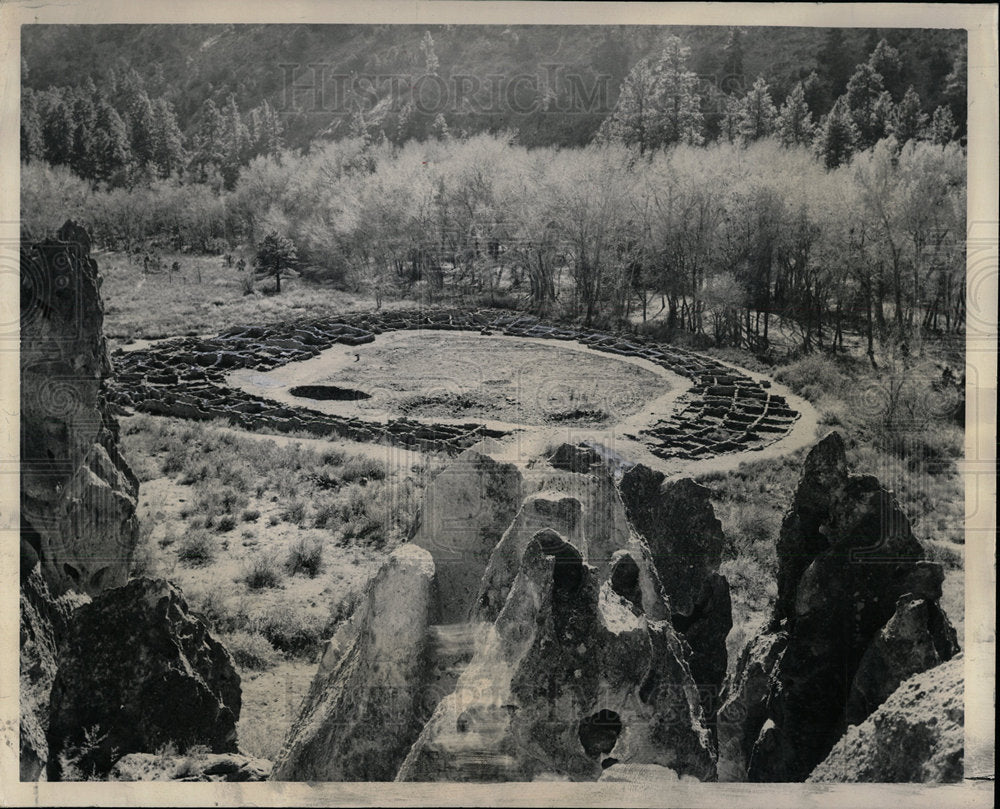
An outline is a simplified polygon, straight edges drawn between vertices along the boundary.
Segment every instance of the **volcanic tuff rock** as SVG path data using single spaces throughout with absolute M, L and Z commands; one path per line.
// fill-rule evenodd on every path
M 943 575 L 940 566 L 926 561 L 922 549 L 893 496 L 871 476 L 848 474 L 843 439 L 832 432 L 810 452 L 791 508 L 784 520 L 779 541 L 779 592 L 772 623 L 753 648 L 766 655 L 766 661 L 744 653 L 719 713 L 720 771 L 733 780 L 801 781 L 829 752 L 850 721 L 860 721 L 883 700 L 893 686 L 921 667 L 952 657 L 958 650 L 954 632 L 938 605 Z
M 50 781 L 74 774 L 62 772 L 61 753 L 84 775 L 108 773 L 117 757 L 131 752 L 151 752 L 171 743 L 182 752 L 191 745 L 205 745 L 213 752 L 236 752 L 236 726 L 241 706 L 240 680 L 228 651 L 212 638 L 202 620 L 190 614 L 182 595 L 167 581 L 141 578 L 107 592 L 75 610 L 59 650 L 59 667 L 52 685 L 48 733 Z
M 20 589 L 20 781 L 36 781 L 45 772 L 48 755 L 46 736 L 49 722 L 49 697 L 58 666 L 58 646 L 66 634 L 68 622 L 74 605 L 68 596 L 58 599 L 52 598 L 37 563 L 22 579 Z
M 515 465 L 500 463 L 473 448 L 461 454 L 438 474 L 426 489 L 420 513 L 420 522 L 410 542 L 429 551 L 433 557 L 436 576 L 436 601 L 433 624 L 447 624 L 467 621 L 492 550 L 518 511 L 522 498 L 522 477 Z
M 945 783 L 962 781 L 963 775 L 964 739 L 964 657 L 960 654 L 947 662 L 909 678 L 876 710 L 860 725 L 852 726 L 807 779 L 811 782 L 920 782 Z
M 461 674 L 454 692 L 440 703 L 402 765 L 397 780 L 526 780 L 552 774 L 578 780 L 592 780 L 617 761 L 638 764 L 657 764 L 706 781 L 714 776 L 715 763 L 707 732 L 702 723 L 698 691 L 685 662 L 687 651 L 668 621 L 651 619 L 613 588 L 610 578 L 585 562 L 581 550 L 549 528 L 535 532 L 520 555 L 519 568 L 495 623 L 487 629 L 468 668 Z M 638 567 L 648 566 L 648 560 L 632 559 Z
M 118 450 L 118 426 L 105 401 L 104 384 L 110 368 L 102 331 L 103 313 L 97 264 L 90 256 L 90 239 L 85 230 L 67 221 L 55 239 L 21 246 L 20 358 L 21 376 L 21 535 L 28 569 L 37 557 L 48 586 L 56 596 L 70 589 L 93 594 L 124 583 L 139 530 L 135 512 L 138 482 Z
M 630 522 L 645 538 L 664 589 L 669 594 L 673 624 L 691 647 L 692 653 L 689 663 L 693 676 L 701 688 L 706 718 L 711 721 L 717 706 L 717 698 L 726 674 L 727 662 L 726 638 L 732 626 L 732 611 L 728 581 L 718 572 L 726 539 L 710 501 L 710 491 L 689 478 L 666 482 L 663 474 L 637 464 L 624 473 L 618 485 Z
M 270 776 L 274 780 L 391 780 L 433 706 L 423 705 L 428 696 L 428 668 L 425 651 L 433 598 L 434 566 L 430 552 L 409 543 L 398 548 L 376 575 L 348 625 L 328 649 Z

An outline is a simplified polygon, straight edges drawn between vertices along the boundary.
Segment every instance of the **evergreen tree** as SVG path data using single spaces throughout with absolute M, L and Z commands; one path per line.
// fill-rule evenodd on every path
M 181 169 L 184 164 L 184 140 L 183 135 L 178 125 L 173 108 L 169 101 L 162 97 L 156 99 L 153 103 L 153 161 L 160 177 L 167 177 Z
M 94 145 L 93 151 L 94 175 L 95 179 L 111 182 L 126 169 L 130 161 L 129 147 L 127 131 L 124 121 L 110 103 L 102 99 L 96 104 L 96 123 L 93 141 Z
M 94 158 L 95 138 L 97 126 L 97 112 L 95 104 L 96 89 L 91 80 L 88 86 L 77 91 L 73 95 L 72 105 L 73 127 L 73 140 L 69 163 L 74 172 L 85 178 L 94 178 L 96 167 Z
M 255 258 L 255 265 L 258 275 L 262 277 L 272 277 L 275 281 L 275 293 L 281 293 L 281 280 L 284 275 L 294 272 L 298 260 L 297 253 L 294 243 L 288 238 L 272 230 L 262 241 L 258 246 Z
M 249 132 L 243 120 L 234 95 L 230 94 L 229 98 L 223 114 L 222 159 L 220 166 L 220 170 L 227 188 L 233 188 L 241 167 L 249 158 L 250 137 Z
M 224 125 L 222 116 L 212 99 L 208 97 L 202 105 L 199 125 L 195 137 L 195 152 L 192 163 L 199 181 L 204 181 L 213 170 L 217 170 L 224 160 Z
M 929 130 L 930 140 L 936 145 L 943 146 L 951 142 L 957 131 L 957 127 L 949 107 L 943 105 L 936 108 L 933 114 Z
M 922 135 L 927 125 L 928 117 L 922 110 L 919 97 L 911 84 L 901 101 L 894 109 L 891 121 L 890 130 L 901 146 L 909 140 L 914 140 Z
M 431 129 L 432 135 L 439 140 L 446 140 L 450 138 L 450 131 L 446 120 L 443 114 L 439 113 L 434 120 Z
M 143 168 L 155 162 L 156 140 L 156 124 L 153 107 L 144 89 L 137 93 L 129 110 L 129 122 L 130 143 L 133 157 L 139 167 Z
M 842 95 L 834 104 L 830 111 L 821 123 L 816 142 L 816 148 L 826 167 L 831 170 L 848 161 L 855 151 L 858 134 L 845 99 Z
M 967 46 L 964 42 L 955 56 L 951 72 L 946 77 L 944 94 L 957 127 L 956 135 L 960 137 L 965 135 L 967 124 L 967 89 L 968 61 Z
M 742 109 L 742 99 L 734 96 L 723 96 L 724 111 L 721 118 L 719 137 L 723 142 L 734 143 L 739 139 L 739 126 L 740 116 Z
M 21 104 L 20 133 L 20 158 L 23 163 L 43 159 L 45 146 L 43 136 L 41 116 L 39 112 L 37 94 L 27 87 L 22 93 Z
M 777 118 L 776 127 L 780 140 L 786 146 L 811 144 L 815 135 L 815 127 L 810 110 L 806 101 L 803 83 L 799 82 L 795 85 L 782 106 Z
M 63 91 L 55 87 L 42 95 L 42 109 L 41 114 L 45 159 L 53 165 L 70 164 L 74 145 L 75 125 L 72 109 Z
M 662 53 L 658 59 L 646 58 L 637 63 L 623 84 L 616 107 L 602 124 L 598 134 L 599 139 L 618 141 L 630 146 L 638 146 L 640 153 L 676 143 L 699 144 L 703 142 L 703 118 L 696 89 L 697 77 L 686 68 L 689 49 L 683 47 L 678 38 L 671 36 L 665 41 Z
M 891 99 L 884 88 L 881 75 L 867 62 L 858 65 L 856 70 L 848 82 L 845 98 L 848 110 L 858 134 L 857 149 L 862 150 L 872 147 L 878 140 L 886 136 L 892 109 Z
M 902 85 L 903 79 L 903 64 L 898 50 L 887 43 L 886 39 L 881 39 L 870 53 L 868 63 L 882 78 L 885 89 L 889 92 L 894 102 L 899 99 L 903 91 Z
M 737 128 L 740 138 L 745 142 L 752 142 L 768 136 L 773 132 L 777 115 L 777 111 L 770 96 L 770 91 L 766 80 L 762 77 L 758 77 L 747 95 L 740 103 L 738 115 Z

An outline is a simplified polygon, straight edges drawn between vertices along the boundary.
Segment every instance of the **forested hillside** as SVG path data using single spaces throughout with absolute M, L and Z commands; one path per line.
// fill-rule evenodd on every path
M 590 141 L 619 99 L 622 83 L 640 61 L 658 57 L 668 37 L 677 35 L 686 48 L 706 141 L 724 136 L 728 100 L 743 96 L 759 77 L 768 83 L 773 101 L 779 105 L 801 80 L 814 120 L 826 115 L 856 69 L 884 38 L 899 60 L 882 66 L 885 88 L 897 103 L 911 85 L 922 111 L 929 115 L 942 104 L 949 107 L 959 138 L 965 129 L 964 31 L 789 28 L 513 26 L 264 25 L 24 26 L 22 37 L 22 155 L 70 166 L 80 175 L 118 185 L 188 170 L 200 182 L 218 173 L 230 188 L 240 168 L 258 155 L 309 147 L 314 141 L 359 136 L 396 143 L 433 136 L 515 131 L 522 146 L 580 146 Z

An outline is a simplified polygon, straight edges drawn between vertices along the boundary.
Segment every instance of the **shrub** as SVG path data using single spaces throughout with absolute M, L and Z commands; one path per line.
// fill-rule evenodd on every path
M 250 558 L 244 569 L 240 579 L 251 589 L 256 590 L 276 587 L 280 584 L 281 578 L 280 572 L 273 558 L 264 554 L 259 554 Z
M 287 653 L 305 655 L 312 655 L 323 641 L 333 633 L 330 619 L 323 619 L 306 610 L 292 608 L 290 604 L 280 601 L 271 604 L 247 616 L 245 624 L 247 631 L 260 633 L 271 643 L 274 648 Z
M 304 522 L 306 513 L 306 503 L 298 499 L 294 499 L 289 502 L 281 513 L 281 518 L 286 521 L 295 524 L 300 524 Z
M 322 566 L 323 545 L 317 538 L 307 539 L 303 537 L 292 544 L 286 563 L 286 568 L 291 575 L 301 572 L 312 578 L 318 574 Z
M 217 519 L 215 527 L 218 532 L 227 532 L 235 529 L 236 521 L 232 514 L 224 514 Z
M 205 565 L 213 560 L 216 550 L 216 541 L 213 536 L 203 529 L 190 530 L 178 544 L 178 557 L 181 561 L 193 566 Z
M 230 634 L 221 636 L 220 640 L 229 651 L 240 668 L 252 671 L 264 671 L 274 666 L 279 661 L 279 655 L 269 641 L 261 634 L 239 630 Z
M 368 480 L 383 480 L 386 476 L 385 463 L 363 455 L 356 455 L 348 460 L 341 471 L 340 475 L 343 481 L 349 482 Z
M 255 508 L 248 508 L 243 511 L 241 516 L 243 521 L 248 522 L 256 522 L 260 518 L 261 512 Z

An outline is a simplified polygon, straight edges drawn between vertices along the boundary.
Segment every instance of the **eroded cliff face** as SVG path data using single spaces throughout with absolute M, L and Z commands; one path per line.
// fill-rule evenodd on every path
M 893 495 L 872 476 L 848 473 L 843 439 L 834 431 L 810 452 L 793 503 L 783 522 L 779 542 L 778 597 L 770 628 L 747 647 L 727 688 L 719 715 L 720 772 L 725 780 L 803 781 L 824 758 L 849 726 L 865 721 L 907 677 L 952 658 L 958 651 L 956 634 L 939 604 L 943 574 L 940 565 L 929 561 Z
M 105 401 L 104 386 L 110 367 L 102 330 L 103 313 L 97 264 L 90 256 L 90 240 L 86 230 L 68 221 L 54 239 L 21 246 L 21 527 L 23 567 L 31 568 L 39 560 L 43 577 L 54 596 L 72 590 L 93 595 L 125 583 L 139 528 L 135 514 L 138 481 L 118 450 L 118 426 Z
M 236 724 L 241 708 L 240 680 L 229 653 L 211 636 L 203 621 L 190 613 L 181 593 L 167 581 L 148 579 L 127 580 L 138 531 L 135 509 L 139 484 L 118 450 L 118 426 L 105 401 L 104 387 L 110 368 L 102 331 L 103 315 L 99 277 L 86 230 L 67 221 L 55 239 L 21 246 L 21 403 L 20 774 L 23 781 L 106 777 L 118 758 L 128 753 L 151 754 L 169 744 L 180 750 L 201 744 L 220 754 L 236 751 Z M 223 777 L 219 768 L 238 778 L 265 777 L 262 768 L 235 766 L 228 760 L 206 762 L 205 779 Z
M 442 472 L 424 501 L 424 520 L 412 543 L 398 550 L 371 584 L 354 617 L 331 642 L 271 778 L 499 781 L 556 777 L 592 781 L 616 765 L 661 767 L 679 776 L 711 781 L 715 775 L 715 749 L 702 706 L 702 686 L 692 674 L 693 649 L 673 623 L 672 605 L 647 541 L 630 524 L 617 485 L 601 464 L 561 463 L 533 470 L 529 492 L 518 471 L 471 449 Z

